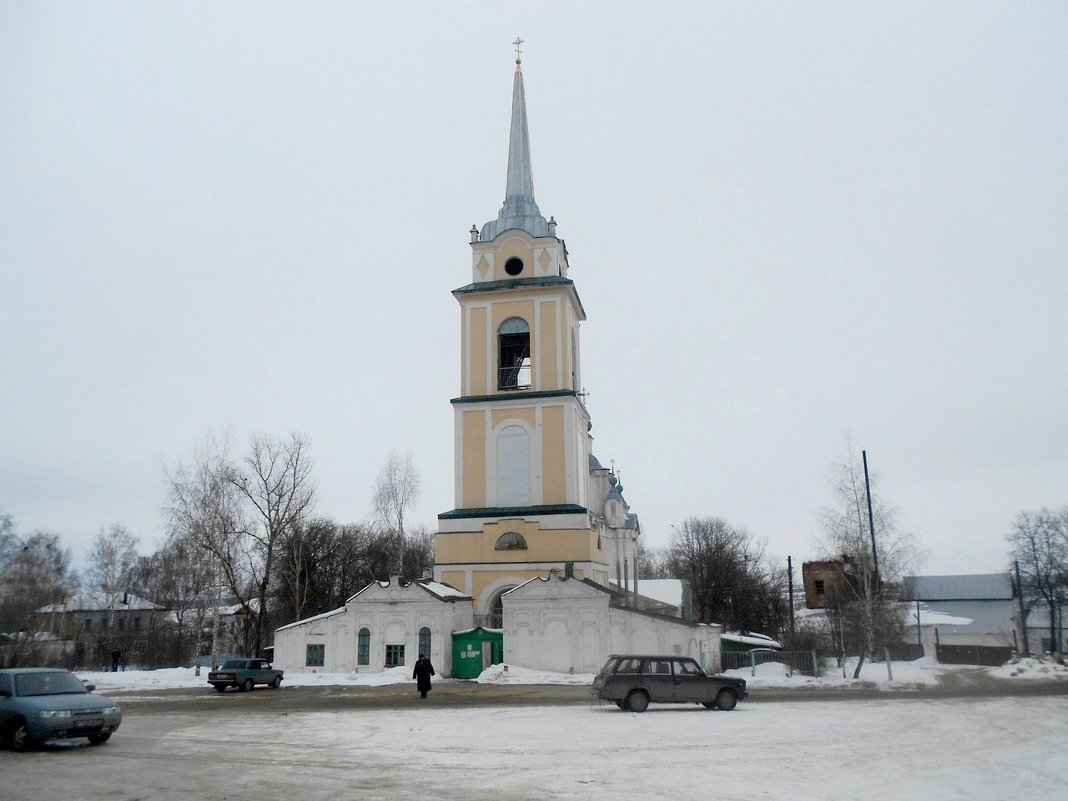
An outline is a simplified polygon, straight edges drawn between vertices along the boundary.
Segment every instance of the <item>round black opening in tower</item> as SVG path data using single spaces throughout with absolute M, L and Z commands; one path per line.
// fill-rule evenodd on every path
M 516 276 L 520 274 L 524 267 L 523 261 L 515 256 L 507 260 L 504 268 L 507 274 L 511 276 Z

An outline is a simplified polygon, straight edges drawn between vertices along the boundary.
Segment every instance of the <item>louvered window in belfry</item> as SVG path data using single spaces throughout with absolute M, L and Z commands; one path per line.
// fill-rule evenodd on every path
M 502 390 L 527 389 L 531 387 L 531 355 L 530 330 L 526 321 L 518 317 L 512 317 L 505 320 L 498 329 L 498 366 L 499 370 L 498 388 Z

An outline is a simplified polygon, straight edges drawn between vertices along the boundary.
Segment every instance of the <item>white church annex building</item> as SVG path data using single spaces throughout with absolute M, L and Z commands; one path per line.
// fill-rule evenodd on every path
M 419 653 L 426 653 L 443 676 L 452 675 L 452 637 L 479 627 L 503 638 L 504 663 L 529 669 L 571 673 L 595 673 L 611 653 L 653 653 L 691 655 L 713 672 L 720 668 L 720 627 L 690 623 L 687 602 L 670 609 L 639 594 L 636 558 L 640 524 L 625 500 L 617 474 L 601 465 L 592 452 L 591 422 L 582 391 L 579 328 L 587 316 L 569 271 L 568 252 L 554 219 L 545 220 L 534 198 L 523 75 L 517 40 L 505 201 L 496 219 L 471 229 L 472 267 L 469 283 L 452 292 L 461 310 L 460 395 L 454 398 L 455 508 L 438 516 L 432 579 L 376 581 L 353 595 L 342 608 L 281 627 L 275 631 L 274 663 L 288 671 L 373 672 L 413 664 Z

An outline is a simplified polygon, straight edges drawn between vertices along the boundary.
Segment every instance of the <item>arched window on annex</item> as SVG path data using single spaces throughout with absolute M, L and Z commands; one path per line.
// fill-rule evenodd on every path
M 498 330 L 498 389 L 503 390 L 529 389 L 531 385 L 531 345 L 530 328 L 526 321 L 519 317 L 510 317 L 501 324 Z
M 370 630 L 366 627 L 359 629 L 357 640 L 357 665 L 364 666 L 370 664 Z
M 431 639 L 432 635 L 429 627 L 424 626 L 419 629 L 418 638 L 418 652 L 430 659 L 431 651 Z
M 507 532 L 499 537 L 495 545 L 495 550 L 525 550 L 529 547 L 524 537 L 516 532 Z

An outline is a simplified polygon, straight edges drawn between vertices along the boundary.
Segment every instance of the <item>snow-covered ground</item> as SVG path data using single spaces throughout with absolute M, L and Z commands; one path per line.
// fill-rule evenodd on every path
M 889 696 L 860 702 L 811 700 L 739 705 L 732 713 L 710 711 L 697 706 L 654 705 L 644 714 L 625 713 L 606 703 L 553 706 L 437 706 L 432 698 L 418 707 L 249 716 L 235 713 L 192 716 L 178 711 L 129 716 L 116 736 L 102 749 L 65 744 L 49 752 L 25 755 L 0 752 L 0 777 L 11 771 L 18 781 L 3 783 L 3 801 L 68 798 L 80 801 L 224 799 L 228 801 L 399 801 L 465 801 L 477 797 L 501 801 L 696 801 L 826 801 L 833 798 L 872 801 L 1004 801 L 1063 798 L 1068 781 L 1068 750 L 1064 746 L 1068 696 L 910 700 Z
M 796 673 L 791 677 L 784 665 L 773 663 L 758 666 L 755 676 L 749 669 L 728 671 L 746 679 L 751 689 L 763 687 L 790 688 L 813 688 L 878 687 L 890 690 L 937 684 L 944 675 L 957 672 L 982 672 L 994 679 L 1013 680 L 1068 680 L 1068 666 L 1046 660 L 1024 659 L 996 668 L 978 668 L 971 666 L 941 665 L 925 658 L 909 662 L 892 662 L 888 673 L 887 663 L 866 663 L 858 681 L 852 678 L 855 662 L 848 663 L 844 668 L 827 669 L 821 677 L 811 677 Z M 146 671 L 94 672 L 76 672 L 79 677 L 96 685 L 101 692 L 192 687 L 204 687 L 208 670 L 203 668 L 201 677 L 196 676 L 193 668 L 175 668 Z M 287 686 L 377 686 L 412 682 L 411 669 L 402 667 L 378 673 L 328 673 L 286 672 L 284 682 Z M 589 685 L 594 675 L 550 673 L 496 665 L 483 672 L 475 681 L 487 684 L 535 685 L 545 684 Z
M 696 705 L 655 705 L 639 716 L 596 701 L 562 706 L 439 706 L 433 698 L 402 710 L 354 707 L 343 711 L 245 715 L 242 706 L 221 705 L 225 713 L 189 715 L 183 708 L 130 716 L 104 750 L 65 743 L 45 753 L 22 755 L 0 752 L 0 775 L 17 768 L 19 782 L 3 785 L 3 801 L 66 797 L 87 801 L 132 797 L 147 801 L 185 801 L 190 798 L 225 798 L 231 801 L 329 801 L 419 799 L 430 801 L 462 801 L 475 797 L 511 801 L 599 801 L 607 798 L 676 801 L 710 798 L 720 801 L 862 799 L 866 801 L 997 801 L 1062 797 L 1068 784 L 1068 750 L 1064 746 L 1068 694 L 957 699 L 892 693 L 893 689 L 932 683 L 949 672 L 978 670 L 920 663 L 892 663 L 894 682 L 888 681 L 885 664 L 866 665 L 860 682 L 853 682 L 851 665 L 818 679 L 761 673 L 746 678 L 755 687 L 810 687 L 877 686 L 888 690 L 885 698 L 866 695 L 863 702 L 815 700 L 743 703 L 730 713 L 707 711 Z M 204 686 L 205 678 L 185 669 L 78 674 L 106 692 Z M 288 685 L 368 685 L 412 682 L 408 668 L 377 674 L 291 674 Z M 1012 666 L 978 671 L 993 681 L 1067 680 L 1068 668 L 1026 659 Z M 482 683 L 584 684 L 593 677 L 539 673 L 496 665 L 478 678 Z M 219 743 L 227 743 L 225 758 L 220 759 Z

